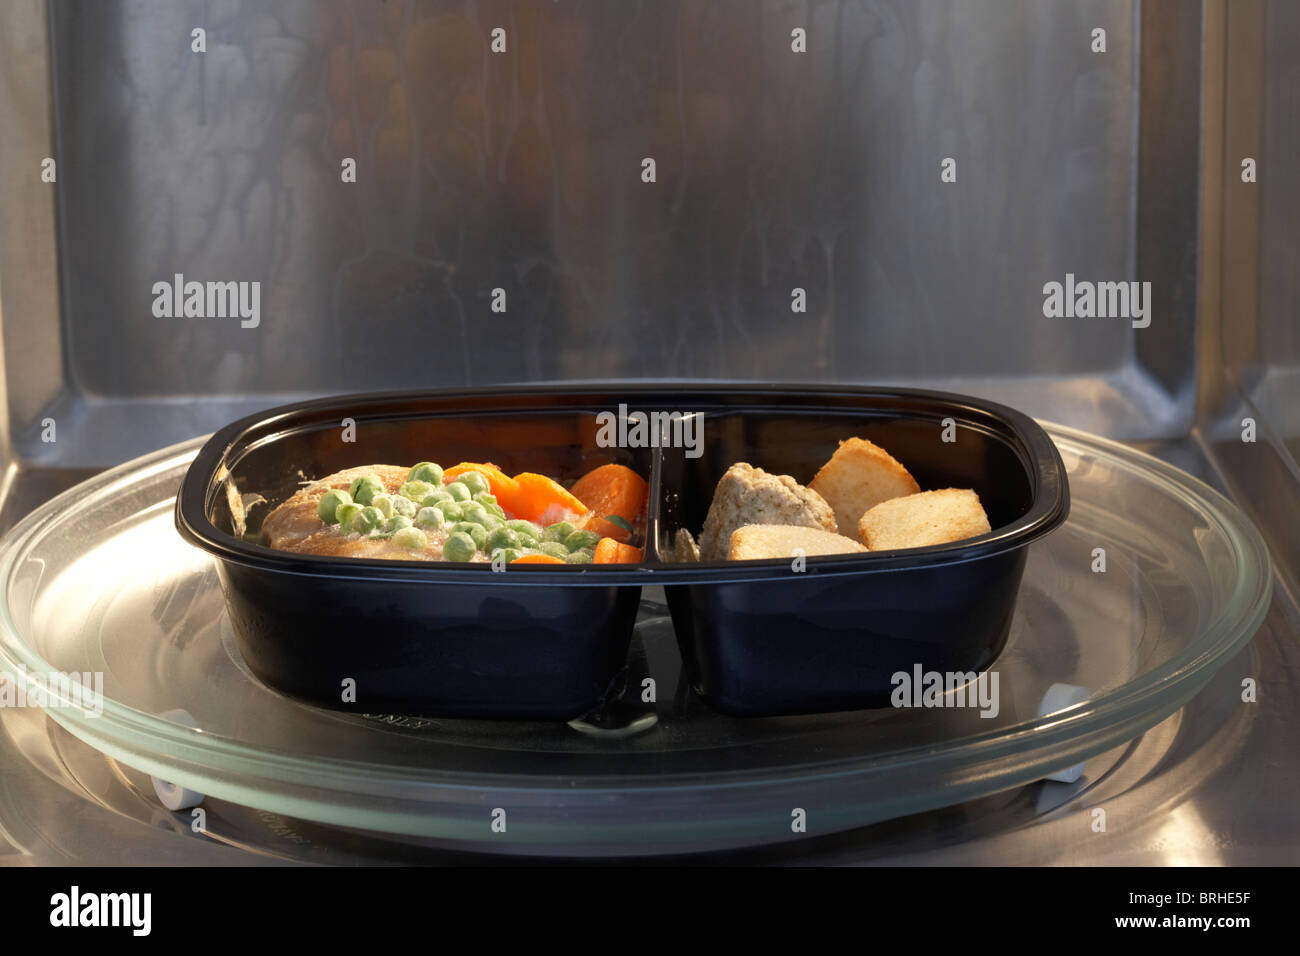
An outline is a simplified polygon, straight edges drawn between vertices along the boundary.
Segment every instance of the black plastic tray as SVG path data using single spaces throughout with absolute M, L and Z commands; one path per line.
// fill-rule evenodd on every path
M 886 705 L 895 671 L 979 671 L 991 664 L 1004 644 L 1029 543 L 1065 521 L 1069 504 L 1064 468 L 1052 442 L 1032 419 L 1005 407 L 966 397 L 914 390 L 637 385 L 550 387 L 347 396 L 276 409 L 235 422 L 212 437 L 190 467 L 177 500 L 176 525 L 184 537 L 215 555 L 241 656 L 260 679 L 280 690 L 335 709 L 442 716 L 567 719 L 582 715 L 618 692 L 642 585 L 664 584 L 689 681 L 714 708 L 741 716 L 804 713 Z M 568 481 L 609 460 L 625 463 L 650 480 L 647 558 L 639 566 L 518 566 L 498 574 L 481 565 L 328 558 L 274 551 L 234 536 L 229 491 L 283 501 L 306 479 L 365 463 L 406 464 L 421 460 L 492 460 L 509 472 L 531 469 Z M 923 488 L 972 487 L 980 494 L 994 530 L 985 536 L 934 548 L 809 559 L 797 572 L 788 560 L 674 564 L 672 538 L 679 526 L 699 533 L 717 479 L 736 460 L 808 481 L 841 440 L 855 435 L 878 442 L 908 467 Z M 624 405 L 631 411 L 702 414 L 703 454 L 695 459 L 679 448 L 600 448 L 595 415 Z M 249 528 L 255 532 L 269 506 L 250 509 Z M 345 418 L 355 423 L 355 442 L 343 441 Z M 343 699 L 349 678 L 357 699 Z

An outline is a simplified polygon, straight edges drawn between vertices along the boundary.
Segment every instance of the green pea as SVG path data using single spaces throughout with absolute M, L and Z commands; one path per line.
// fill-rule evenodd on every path
M 395 515 L 401 515 L 407 517 L 413 517 L 417 510 L 417 506 L 415 502 L 408 498 L 399 495 L 391 497 L 393 510 Z
M 491 512 L 485 511 L 477 522 L 482 525 L 490 531 L 504 526 L 504 520 Z
M 323 495 L 318 504 L 318 515 L 326 524 L 333 524 L 337 522 L 337 509 L 342 505 L 352 503 L 352 498 L 347 491 L 335 489 L 327 492 Z
M 585 549 L 578 549 L 567 554 L 564 559 L 568 564 L 585 564 L 593 562 L 593 553 Z
M 411 518 L 400 515 L 394 515 L 387 520 L 384 525 L 384 529 L 385 533 L 392 534 L 403 529 L 412 527 L 413 523 Z
M 538 524 L 522 519 L 513 519 L 505 522 L 505 526 L 514 530 L 519 534 L 521 542 L 526 546 L 531 547 L 536 545 L 539 541 L 543 532 Z
M 581 550 L 593 551 L 601 536 L 593 531 L 581 529 L 573 532 L 564 539 L 563 543 L 570 552 Z
M 428 544 L 427 536 L 419 528 L 405 527 L 396 531 L 392 539 L 394 543 L 402 547 L 412 549 L 424 549 Z
M 519 549 L 521 545 L 519 534 L 508 527 L 502 526 L 490 532 L 487 537 L 485 548 L 490 554 L 502 548 Z
M 398 490 L 399 495 L 414 502 L 421 502 L 435 491 L 435 485 L 425 481 L 407 481 Z
M 343 532 L 348 532 L 352 523 L 355 518 L 363 509 L 362 505 L 350 501 L 339 506 L 335 514 L 336 520 Z
M 421 506 L 433 506 L 439 501 L 450 501 L 454 500 L 449 492 L 444 488 L 440 486 L 434 489 L 430 494 L 420 501 Z
M 408 474 L 407 481 L 421 481 L 440 486 L 443 480 L 443 469 L 438 464 L 431 462 L 421 462 L 414 466 Z
M 498 502 L 496 496 L 487 491 L 477 493 L 473 495 L 473 500 L 485 506 L 497 506 Z
M 446 560 L 454 562 L 467 562 L 472 560 L 478 550 L 476 543 L 470 535 L 463 532 L 457 532 L 450 535 L 444 545 L 443 554 Z
M 561 521 L 547 527 L 543 533 L 543 540 L 563 543 L 568 536 L 574 532 L 575 528 L 569 521 Z
M 517 531 L 512 532 L 517 536 L 519 542 L 518 547 L 523 551 L 535 550 L 538 544 L 536 540 L 528 537 L 527 535 L 521 534 Z M 505 530 L 514 530 L 508 528 Z
M 463 484 L 471 493 L 471 495 L 483 493 L 490 491 L 490 484 L 487 478 L 481 473 L 477 471 L 467 471 L 458 476 L 453 483 Z
M 522 556 L 522 552 L 518 549 L 514 548 L 503 548 L 491 551 L 491 556 L 493 563 L 501 563 L 508 564 Z
M 494 505 L 490 505 L 486 506 L 489 512 L 498 517 L 503 522 L 507 519 L 507 515 L 504 509 L 498 504 Z
M 479 524 L 467 521 L 462 521 L 454 524 L 451 529 L 453 533 L 464 533 L 469 535 L 474 542 L 477 549 L 481 549 L 485 546 L 488 536 L 487 530 Z
M 432 506 L 442 511 L 449 522 L 455 522 L 463 519 L 463 513 L 459 503 L 453 500 L 450 499 L 437 502 Z
M 353 501 L 364 506 L 370 504 L 374 495 L 384 493 L 384 484 L 378 476 L 372 474 L 360 475 L 353 480 L 349 493 Z
M 391 517 L 394 513 L 393 496 L 386 493 L 380 493 L 373 496 L 369 505 L 376 508 L 387 518 Z
M 489 514 L 485 507 L 480 503 L 472 501 L 461 503 L 461 508 L 464 520 L 482 524 Z
M 439 529 L 445 526 L 446 522 L 446 518 L 442 511 L 433 507 L 426 507 L 419 510 L 415 517 L 414 522 L 415 525 L 432 529 Z
M 367 534 L 377 529 L 384 523 L 385 519 L 381 511 L 373 506 L 367 506 L 353 517 L 349 530 L 354 533 Z
M 445 490 L 451 495 L 452 499 L 458 502 L 470 501 L 472 494 L 470 488 L 459 479 L 445 486 Z M 477 474 L 475 473 L 466 473 L 469 474 Z
M 536 550 L 540 553 L 562 559 L 567 559 L 569 553 L 562 543 L 551 541 L 542 541 L 537 546 Z

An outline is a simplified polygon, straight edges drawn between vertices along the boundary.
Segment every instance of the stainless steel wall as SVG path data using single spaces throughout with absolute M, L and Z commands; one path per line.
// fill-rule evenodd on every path
M 1233 0 L 1207 6 L 1207 50 L 1214 51 L 1206 73 L 1201 298 L 1200 406 L 1195 434 L 1236 502 L 1253 517 L 1269 543 L 1282 588 L 1295 600 L 1300 593 L 1300 536 L 1296 532 L 1296 515 L 1300 515 L 1300 272 L 1300 187 L 1296 159 L 1300 141 L 1300 5 L 1286 0 Z M 1243 182 L 1243 162 L 1255 162 L 1255 181 Z
M 1260 167 L 1258 265 L 1258 335 L 1249 331 L 1257 323 L 1233 305 L 1232 322 L 1224 325 L 1235 352 L 1245 340 L 1254 344 L 1240 371 L 1240 381 L 1267 420 L 1273 422 L 1294 456 L 1300 457 L 1300 161 L 1300 19 L 1300 4 L 1274 0 L 1265 7 L 1263 35 L 1265 88 L 1258 137 Z M 1237 181 L 1232 189 L 1240 194 L 1244 186 Z
M 10 361 L 10 393 L 22 456 L 63 463 L 105 463 L 218 426 L 235 414 L 291 394 L 518 381 L 631 377 L 918 383 L 962 389 L 1013 402 L 1033 413 L 1126 437 L 1182 433 L 1192 422 L 1200 5 L 1114 0 L 863 0 L 811 4 L 781 0 L 378 2 L 54 2 L 49 6 L 50 114 L 58 162 L 59 326 L 33 344 L 48 360 L 39 369 Z M 1153 280 L 1153 326 L 1137 331 L 1121 319 L 1044 319 L 1042 285 L 1071 273 L 1088 280 Z M 180 273 L 188 280 L 261 282 L 261 320 L 154 317 L 154 284 Z M 75 441 L 41 444 L 37 424 L 55 416 Z M 792 288 L 807 289 L 807 313 L 791 312 Z M 507 53 L 490 52 L 491 29 L 505 28 Z M 807 53 L 791 51 L 793 28 L 807 29 Z M 340 181 L 343 158 L 356 159 L 357 183 Z M 641 182 L 643 157 L 656 159 L 657 182 Z M 940 181 L 943 158 L 956 159 L 956 183 Z M 206 53 L 191 51 L 193 28 L 206 29 Z M 505 290 L 507 312 L 490 311 L 494 288 Z M 1096 27 L 1106 29 L 1107 52 L 1091 52 Z M 61 380 L 50 388 L 49 354 L 57 354 Z

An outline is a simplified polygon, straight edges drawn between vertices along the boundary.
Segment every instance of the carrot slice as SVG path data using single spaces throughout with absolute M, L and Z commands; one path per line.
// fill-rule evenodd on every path
M 522 556 L 508 563 L 512 564 L 566 564 L 564 560 L 548 554 L 531 554 Z
M 474 471 L 481 473 L 488 480 L 490 491 L 496 498 L 498 503 L 510 517 L 519 517 L 520 489 L 516 481 L 507 475 L 492 463 L 482 463 L 462 462 L 444 471 L 444 483 L 448 484 L 464 473 Z
M 608 537 L 602 537 L 597 544 L 593 556 L 593 563 L 639 563 L 643 556 L 641 549 L 623 543 Z
M 632 533 L 613 521 L 605 520 L 612 515 L 634 528 L 644 515 L 648 501 L 648 484 L 635 471 L 622 465 L 612 463 L 597 467 L 575 483 L 571 490 L 572 494 L 586 505 L 589 511 L 582 523 L 583 527 L 620 542 L 628 542 Z
M 517 506 L 512 509 L 504 505 L 509 510 L 514 510 L 517 516 L 547 526 L 559 521 L 579 518 L 587 513 L 587 507 L 577 498 L 552 479 L 544 475 L 524 472 L 517 475 L 513 479 L 519 490 L 514 500 Z

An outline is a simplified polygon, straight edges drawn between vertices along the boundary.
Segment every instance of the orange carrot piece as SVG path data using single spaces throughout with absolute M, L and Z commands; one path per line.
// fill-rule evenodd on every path
M 491 462 L 480 463 L 472 462 L 462 462 L 444 470 L 443 483 L 450 483 L 463 474 L 470 471 L 478 471 L 486 475 L 493 473 L 502 473 L 500 468 Z
M 517 516 L 546 526 L 562 520 L 571 520 L 585 515 L 588 509 L 582 502 L 556 482 L 545 475 L 524 472 L 517 475 L 513 479 L 518 488 L 515 511 Z
M 510 562 L 510 564 L 566 564 L 564 560 L 548 554 L 531 554 L 524 555 Z
M 643 557 L 641 549 L 623 543 L 608 537 L 602 537 L 597 544 L 593 556 L 593 563 L 613 563 L 617 564 L 626 563 L 639 563 Z
M 593 553 L 593 563 L 603 564 L 604 563 L 615 563 L 617 554 L 618 542 L 611 538 L 603 537 L 599 539 Z
M 634 528 L 644 515 L 648 502 L 648 486 L 645 480 L 633 470 L 625 466 L 611 463 L 596 468 L 577 481 L 570 492 L 586 505 L 589 511 L 582 523 L 583 527 L 626 544 L 632 533 L 606 518 L 614 515 Z

